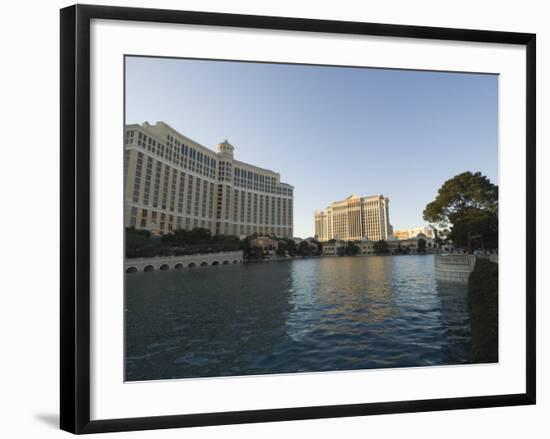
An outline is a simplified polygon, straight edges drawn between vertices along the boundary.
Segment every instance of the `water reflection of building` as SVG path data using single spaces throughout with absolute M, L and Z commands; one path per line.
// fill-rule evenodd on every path
M 319 240 L 323 242 L 333 239 L 354 240 L 368 239 L 375 240 L 387 239 L 392 233 L 392 228 L 389 221 L 389 199 L 381 195 L 363 197 L 352 195 L 343 200 L 334 202 L 324 210 L 315 212 L 315 233 Z
M 308 287 L 316 289 L 314 292 L 315 300 L 323 304 L 322 309 L 328 319 L 332 315 L 344 316 L 348 320 L 372 323 L 382 322 L 392 317 L 396 311 L 392 291 L 392 258 L 350 258 L 327 258 L 312 260 L 311 264 L 314 271 L 310 280 L 315 279 L 314 284 Z M 293 270 L 294 286 L 301 285 L 297 278 L 304 276 L 300 270 L 300 265 L 296 263 L 297 270 Z
M 206 228 L 216 234 L 249 235 L 253 233 L 266 234 L 289 238 L 293 236 L 293 187 L 281 181 L 278 173 L 235 160 L 233 156 L 234 148 L 227 140 L 219 144 L 217 151 L 213 151 L 182 135 L 164 122 L 158 122 L 154 125 L 146 123 L 126 125 L 124 153 L 125 193 L 125 225 L 149 230 L 155 233 L 164 233 L 179 229 Z

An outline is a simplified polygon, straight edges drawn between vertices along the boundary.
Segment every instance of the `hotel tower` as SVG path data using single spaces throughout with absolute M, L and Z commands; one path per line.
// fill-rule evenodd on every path
M 315 212 L 315 234 L 320 241 L 328 241 L 332 239 L 356 241 L 367 239 L 372 241 L 387 240 L 392 234 L 392 227 L 389 221 L 389 199 L 381 195 L 362 197 L 353 194 L 344 200 L 334 202 L 324 210 Z
M 254 233 L 274 235 L 280 237 L 293 237 L 293 186 L 281 182 L 279 173 L 251 165 L 234 159 L 234 147 L 226 140 L 218 145 L 217 151 L 213 151 L 182 135 L 164 122 L 158 122 L 154 125 L 146 123 L 126 125 L 124 151 L 125 199 L 125 225 L 148 230 L 160 234 L 184 228 L 188 230 L 199 227 L 208 229 L 214 234 L 249 235 Z

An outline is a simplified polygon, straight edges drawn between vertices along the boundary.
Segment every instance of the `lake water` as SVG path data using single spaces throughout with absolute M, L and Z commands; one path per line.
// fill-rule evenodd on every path
M 433 256 L 398 256 L 336 257 L 126 274 L 126 381 L 140 380 L 342 370 L 458 364 L 470 362 L 471 333 L 466 303 L 467 287 L 435 283 Z

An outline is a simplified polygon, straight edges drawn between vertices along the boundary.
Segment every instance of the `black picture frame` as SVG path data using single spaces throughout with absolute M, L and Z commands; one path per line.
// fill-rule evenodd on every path
M 536 149 L 536 34 L 352 22 L 184 11 L 85 5 L 75 5 L 60 10 L 60 68 L 61 108 L 60 113 L 61 149 L 61 248 L 60 397 L 60 427 L 75 434 L 230 424 L 383 414 L 536 404 L 536 323 L 535 319 L 536 249 L 536 176 L 535 171 Z M 390 402 L 194 414 L 117 419 L 90 420 L 90 148 L 90 23 L 91 19 L 120 20 L 314 32 L 510 44 L 526 46 L 526 164 L 527 168 L 526 219 L 526 392 L 515 394 Z

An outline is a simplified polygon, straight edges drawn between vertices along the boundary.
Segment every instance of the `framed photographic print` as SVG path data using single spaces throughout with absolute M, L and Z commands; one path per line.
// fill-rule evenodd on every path
M 535 34 L 181 11 L 76 5 L 61 10 L 61 428 L 74 433 L 85 433 L 535 404 Z

